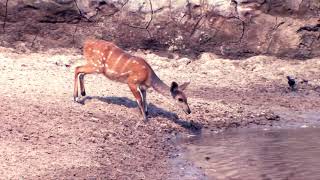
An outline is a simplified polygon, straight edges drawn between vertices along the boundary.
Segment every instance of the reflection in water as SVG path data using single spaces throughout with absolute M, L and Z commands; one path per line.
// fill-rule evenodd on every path
M 186 144 L 187 150 L 184 157 L 192 161 L 198 166 L 202 167 L 210 179 L 228 179 L 265 180 L 269 179 L 275 180 L 279 179 L 300 180 L 316 180 L 320 179 L 320 129 L 316 128 L 301 128 L 299 129 L 281 129 L 264 131 L 262 130 L 250 130 L 246 129 L 229 131 L 212 135 L 206 135 L 189 140 Z

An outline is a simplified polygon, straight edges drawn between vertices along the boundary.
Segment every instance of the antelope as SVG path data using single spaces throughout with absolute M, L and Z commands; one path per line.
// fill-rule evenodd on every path
M 79 78 L 81 95 L 86 96 L 84 84 L 84 76 L 87 74 L 102 74 L 108 78 L 108 79 L 122 83 L 127 83 L 132 93 L 136 100 L 144 121 L 147 121 L 148 109 L 146 99 L 146 90 L 151 87 L 164 96 L 168 98 L 173 98 L 175 103 L 187 114 L 191 113 L 187 100 L 187 97 L 183 91 L 191 82 L 187 82 L 179 86 L 176 82 L 173 81 L 170 86 L 164 83 L 155 73 L 151 67 L 143 58 L 131 55 L 120 48 L 111 42 L 95 39 L 87 39 L 84 43 L 83 53 L 86 61 L 86 65 L 76 67 L 74 77 L 74 101 L 79 103 L 78 92 L 78 80 Z

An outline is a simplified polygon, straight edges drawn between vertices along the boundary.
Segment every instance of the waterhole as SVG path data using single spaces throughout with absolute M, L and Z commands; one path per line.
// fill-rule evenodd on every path
M 189 161 L 193 162 L 195 166 L 200 167 L 209 179 L 219 179 L 270 180 L 282 180 L 286 179 L 293 180 L 316 180 L 320 179 L 320 127 L 303 127 L 305 128 L 275 129 L 266 130 L 260 129 L 247 129 L 249 128 L 229 130 L 219 133 L 209 133 L 202 135 L 195 136 L 183 142 L 183 147 L 185 147 L 185 151 L 182 156 Z

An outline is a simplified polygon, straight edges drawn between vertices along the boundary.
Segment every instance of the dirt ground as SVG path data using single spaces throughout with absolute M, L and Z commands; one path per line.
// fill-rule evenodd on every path
M 127 85 L 113 82 L 100 75 L 89 75 L 85 77 L 87 97 L 83 99 L 84 105 L 72 102 L 74 67 L 84 63 L 81 53 L 74 50 L 58 50 L 42 53 L 33 53 L 17 54 L 12 49 L 0 48 L 0 80 L 1 84 L 0 99 L 0 169 L 1 179 L 73 179 L 79 179 L 200 179 L 205 177 L 200 168 L 195 171 L 190 172 L 191 163 L 178 159 L 176 152 L 180 149 L 175 144 L 176 134 L 186 135 L 203 131 L 232 127 L 243 127 L 251 124 L 270 125 L 275 121 L 299 121 L 298 114 L 304 112 L 320 112 L 320 58 L 302 61 L 278 59 L 274 57 L 258 56 L 243 60 L 234 60 L 222 59 L 212 54 L 205 53 L 198 59 L 177 58 L 169 59 L 150 52 L 131 52 L 143 57 L 149 62 L 161 79 L 168 83 L 174 80 L 180 83 L 191 79 L 191 83 L 186 92 L 188 96 L 192 114 L 186 115 L 169 101 L 150 88 L 148 96 L 150 114 L 149 122 L 143 123 L 138 113 L 136 103 Z M 297 77 L 298 89 L 293 92 L 288 89 L 286 75 L 291 75 Z

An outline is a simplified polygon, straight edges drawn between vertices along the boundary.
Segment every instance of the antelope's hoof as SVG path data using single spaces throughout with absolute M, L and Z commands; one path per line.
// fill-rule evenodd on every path
M 81 93 L 82 96 L 86 96 L 86 92 L 84 91 L 82 92 Z
M 146 117 L 144 117 L 143 120 L 144 123 L 147 123 L 148 122 L 148 118 Z
M 74 102 L 80 103 L 80 98 L 78 97 L 74 97 Z
M 147 111 L 149 110 L 145 111 L 146 116 L 150 115 L 149 114 L 149 111 Z

